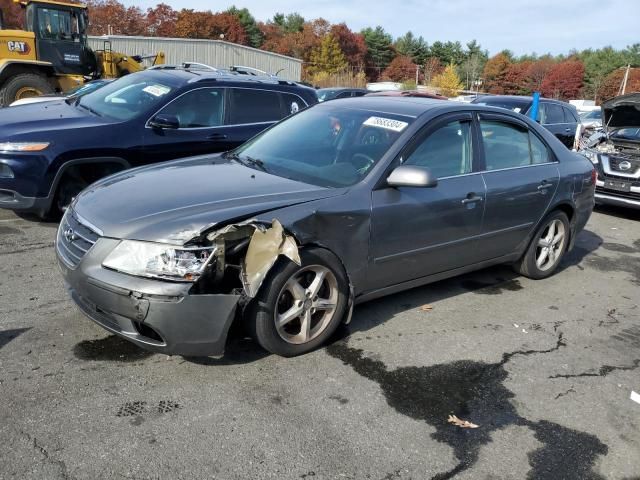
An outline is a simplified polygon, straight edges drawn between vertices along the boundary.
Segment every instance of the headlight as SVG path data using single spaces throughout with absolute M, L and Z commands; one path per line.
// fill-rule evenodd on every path
M 44 150 L 49 146 L 49 143 L 43 142 L 23 143 L 25 142 L 7 142 L 3 143 L 0 143 L 0 152 L 36 152 Z
M 588 159 L 594 164 L 598 164 L 599 163 L 598 154 L 596 151 L 590 150 L 582 150 L 580 153 Z
M 154 243 L 127 240 L 123 240 L 107 257 L 103 263 L 103 267 L 108 268 L 132 275 L 179 281 L 194 281 L 199 278 L 210 259 L 215 253 L 216 247 L 183 247 Z

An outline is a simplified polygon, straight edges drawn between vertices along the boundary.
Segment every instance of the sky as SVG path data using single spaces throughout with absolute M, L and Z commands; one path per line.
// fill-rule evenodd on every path
M 333 23 L 345 22 L 352 30 L 358 31 L 365 27 L 381 25 L 396 38 L 411 30 L 417 36 L 422 35 L 429 44 L 437 40 L 466 42 L 475 39 L 493 55 L 506 48 L 518 55 L 526 53 L 567 53 L 572 49 L 598 48 L 609 45 L 619 49 L 640 41 L 640 32 L 637 25 L 640 18 L 640 0 L 451 0 L 402 0 L 375 2 L 368 0 L 266 0 L 229 0 L 225 1 L 199 0 L 161 0 L 177 9 L 188 8 L 198 10 L 222 11 L 234 4 L 239 8 L 247 7 L 257 20 L 267 21 L 277 12 L 287 13 L 298 12 L 308 20 L 322 17 Z M 157 4 L 160 0 L 120 0 L 127 6 L 135 5 L 144 9 Z

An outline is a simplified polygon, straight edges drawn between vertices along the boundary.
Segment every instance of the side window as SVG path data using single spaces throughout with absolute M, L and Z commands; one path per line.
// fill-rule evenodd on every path
M 531 164 L 538 164 L 550 162 L 552 160 L 547 147 L 536 135 L 529 131 L 530 144 L 531 150 Z
M 578 120 L 570 109 L 565 107 L 562 107 L 564 111 L 565 117 L 565 123 L 576 123 L 579 121 Z
M 280 93 L 284 104 L 284 112 L 285 116 L 289 115 L 294 114 L 303 109 L 307 106 L 305 102 L 300 98 L 296 95 L 291 94 L 287 93 Z
M 543 124 L 560 124 L 565 123 L 563 108 L 559 105 L 555 104 L 549 104 L 551 103 L 545 105 L 546 113 L 546 120 Z
M 364 96 L 366 92 L 362 91 L 354 91 L 352 94 L 353 97 L 359 97 Z
M 349 91 L 344 91 L 346 92 L 342 92 L 336 96 L 336 99 L 347 98 L 351 97 L 352 95 L 353 94 Z
M 179 122 L 180 128 L 202 128 L 219 126 L 223 124 L 224 112 L 224 90 L 213 88 L 202 88 L 187 92 L 169 104 L 159 113 L 176 116 Z
M 471 121 L 456 121 L 445 125 L 430 134 L 405 160 L 405 165 L 415 165 L 429 168 L 437 178 L 455 176 L 472 172 L 472 158 Z
M 71 39 L 71 16 L 70 12 L 59 10 L 52 10 L 44 8 L 38 9 L 38 32 L 40 38 L 51 39 L 56 40 Z
M 284 117 L 281 107 L 279 92 L 271 91 L 249 89 L 233 88 L 230 91 L 229 124 L 233 125 L 277 121 Z
M 529 143 L 529 130 L 514 124 L 492 121 L 481 121 L 480 124 L 485 154 L 486 170 L 494 170 L 524 166 L 531 164 L 531 159 Z

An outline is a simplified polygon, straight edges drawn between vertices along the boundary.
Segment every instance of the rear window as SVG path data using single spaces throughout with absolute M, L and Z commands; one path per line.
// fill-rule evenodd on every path
M 231 88 L 230 94 L 229 123 L 233 125 L 279 121 L 285 116 L 281 102 L 279 92 L 262 90 L 251 89 Z

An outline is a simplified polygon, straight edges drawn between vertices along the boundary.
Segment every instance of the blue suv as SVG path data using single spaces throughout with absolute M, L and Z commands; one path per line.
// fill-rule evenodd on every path
M 41 217 L 58 216 L 81 190 L 100 178 L 128 168 L 183 157 L 231 150 L 280 120 L 317 102 L 316 92 L 311 88 L 275 77 L 239 70 L 222 71 L 195 65 L 165 66 L 129 75 L 81 98 L 13 107 L 0 110 L 0 208 L 35 214 Z

